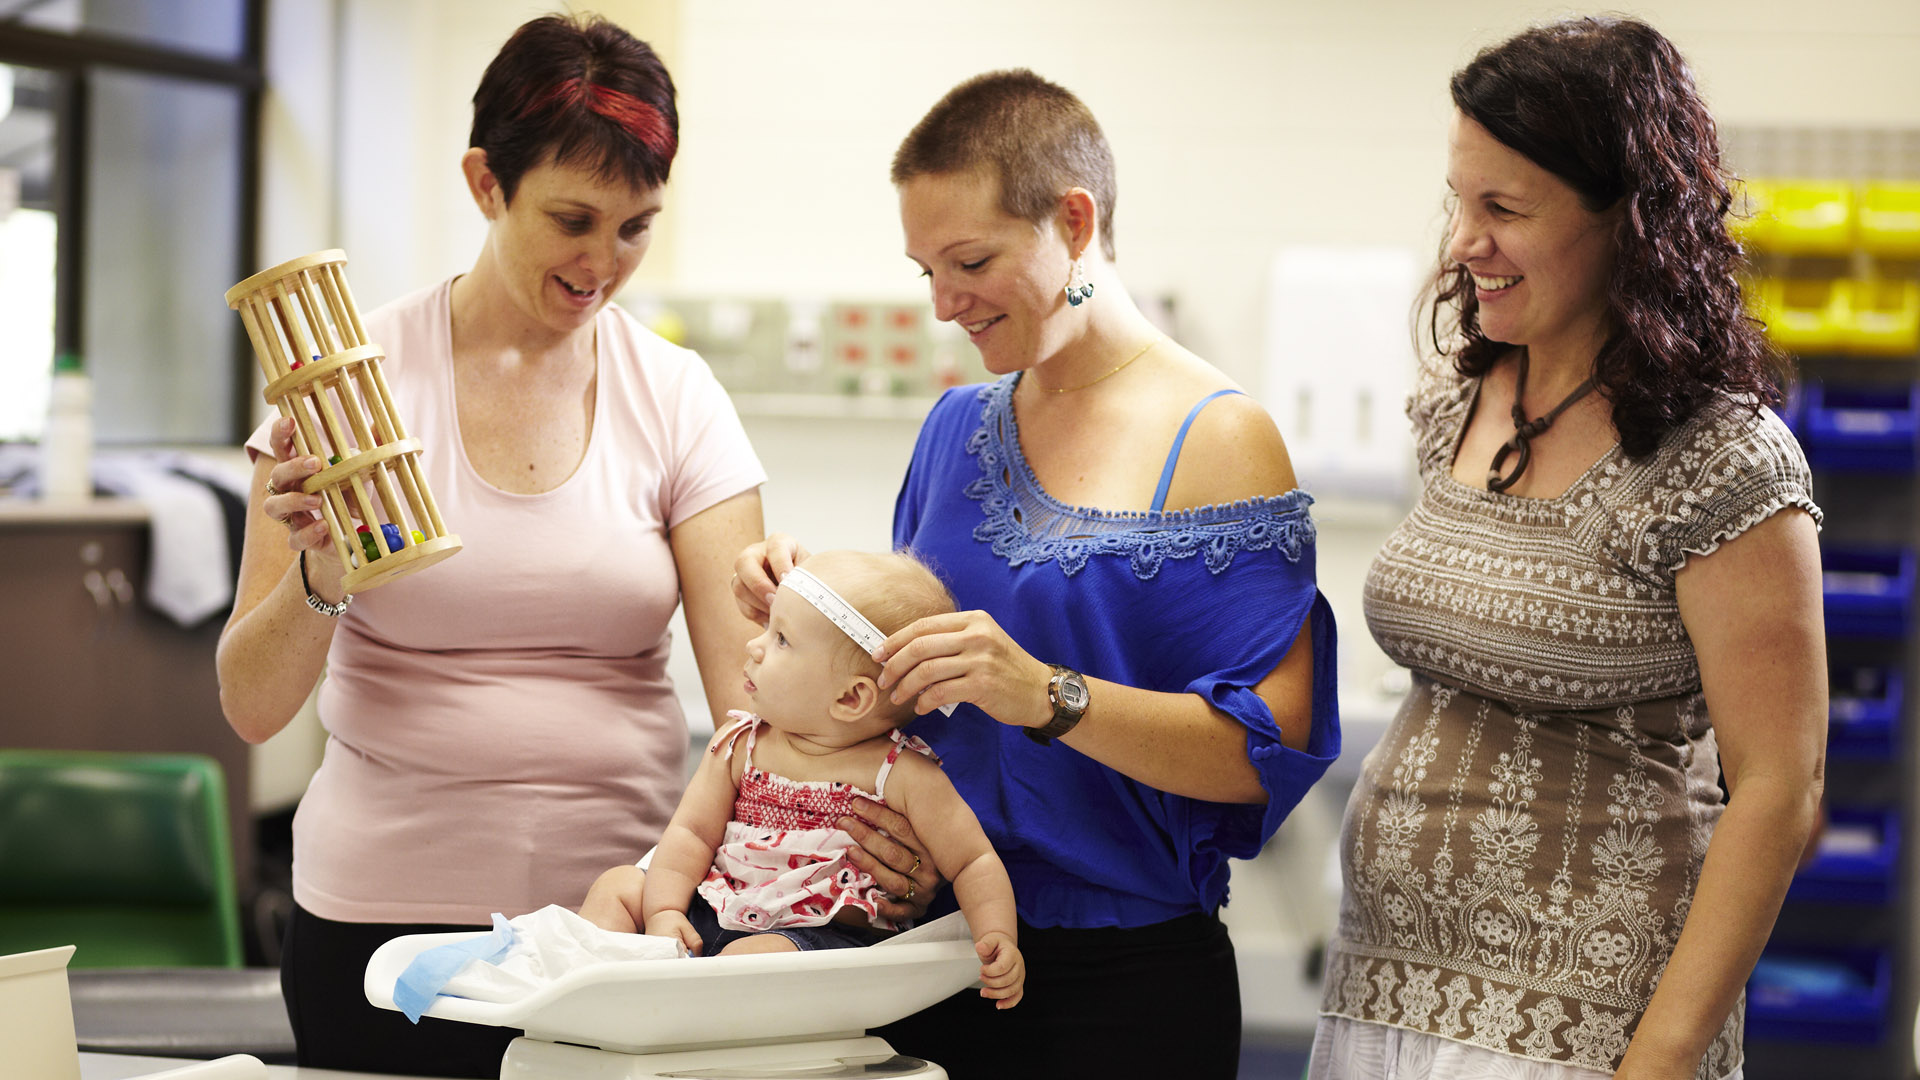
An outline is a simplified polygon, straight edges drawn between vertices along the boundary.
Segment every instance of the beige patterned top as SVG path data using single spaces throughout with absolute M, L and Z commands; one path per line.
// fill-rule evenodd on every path
M 1371 632 L 1391 658 L 1415 671 L 1414 687 L 1385 736 L 1367 758 L 1348 806 L 1342 840 L 1344 895 L 1338 933 L 1330 951 L 1323 1012 L 1423 1031 L 1523 1057 L 1610 1071 L 1615 1069 L 1680 933 L 1721 802 L 1717 753 L 1691 645 L 1679 615 L 1672 581 L 1690 554 L 1707 554 L 1782 508 L 1799 507 L 1818 518 L 1804 456 L 1778 418 L 1720 398 L 1636 462 L 1615 446 L 1558 498 L 1529 500 L 1457 483 L 1449 469 L 1479 384 L 1449 371 L 1426 372 L 1410 401 L 1424 486 L 1414 510 L 1385 544 L 1367 576 L 1364 605 Z M 1717 1080 L 1740 1065 L 1743 1010 L 1737 1007 L 1701 1063 L 1700 1080 Z

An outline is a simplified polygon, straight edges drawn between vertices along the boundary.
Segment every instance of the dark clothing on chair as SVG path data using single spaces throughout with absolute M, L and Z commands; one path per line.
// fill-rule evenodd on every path
M 384 942 L 403 935 L 485 930 L 489 927 L 429 924 L 347 923 L 320 918 L 295 904 L 290 917 L 282 952 L 281 984 L 301 1066 L 360 1071 L 494 1080 L 500 1076 L 502 1059 L 509 1042 L 522 1033 L 518 1030 L 425 1017 L 415 1026 L 400 1012 L 375 1007 L 366 1000 L 362 983 L 367 961 Z

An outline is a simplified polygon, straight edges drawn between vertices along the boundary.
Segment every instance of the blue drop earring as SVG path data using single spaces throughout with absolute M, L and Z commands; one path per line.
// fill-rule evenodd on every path
M 1071 265 L 1069 281 L 1064 290 L 1065 296 L 1070 306 L 1078 307 L 1093 295 L 1094 286 L 1085 279 L 1082 257 L 1076 257 Z

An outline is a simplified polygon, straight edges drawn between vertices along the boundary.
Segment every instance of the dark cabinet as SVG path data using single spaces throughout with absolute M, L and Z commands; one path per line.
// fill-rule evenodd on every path
M 50 506 L 8 506 L 0 499 L 0 744 L 28 748 L 198 752 L 217 759 L 225 771 L 239 881 L 250 881 L 253 844 L 249 809 L 249 747 L 228 727 L 220 710 L 214 654 L 224 615 L 188 629 L 144 605 L 141 595 L 148 560 L 149 530 L 137 504 L 98 502 L 65 514 Z

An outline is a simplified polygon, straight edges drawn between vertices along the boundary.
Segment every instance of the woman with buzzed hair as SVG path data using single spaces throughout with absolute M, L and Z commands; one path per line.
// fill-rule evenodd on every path
M 948 391 L 925 420 L 895 511 L 895 540 L 930 561 L 953 589 L 960 612 L 915 622 L 886 641 L 882 685 L 903 701 L 918 696 L 916 730 L 936 748 L 1006 864 L 1014 885 L 1029 982 L 1021 1008 L 997 1013 L 965 993 L 881 1032 L 901 1051 L 939 1061 L 953 1077 L 1235 1076 L 1241 1017 L 1233 946 L 1217 914 L 1227 895 L 1229 858 L 1251 858 L 1338 752 L 1332 616 L 1314 584 L 1314 528 L 1273 419 L 1214 367 L 1163 335 L 1137 310 L 1119 276 L 1114 239 L 1116 188 L 1112 153 L 1091 111 L 1070 92 L 1026 70 L 984 74 L 955 88 L 907 135 L 892 164 L 908 254 L 929 280 L 936 316 L 963 328 L 998 381 Z M 938 882 L 905 822 L 877 807 L 871 820 L 898 844 L 873 873 L 895 896 L 927 896 Z M 791 538 L 774 536 L 736 561 L 742 610 L 763 619 L 772 584 L 806 553 Z

